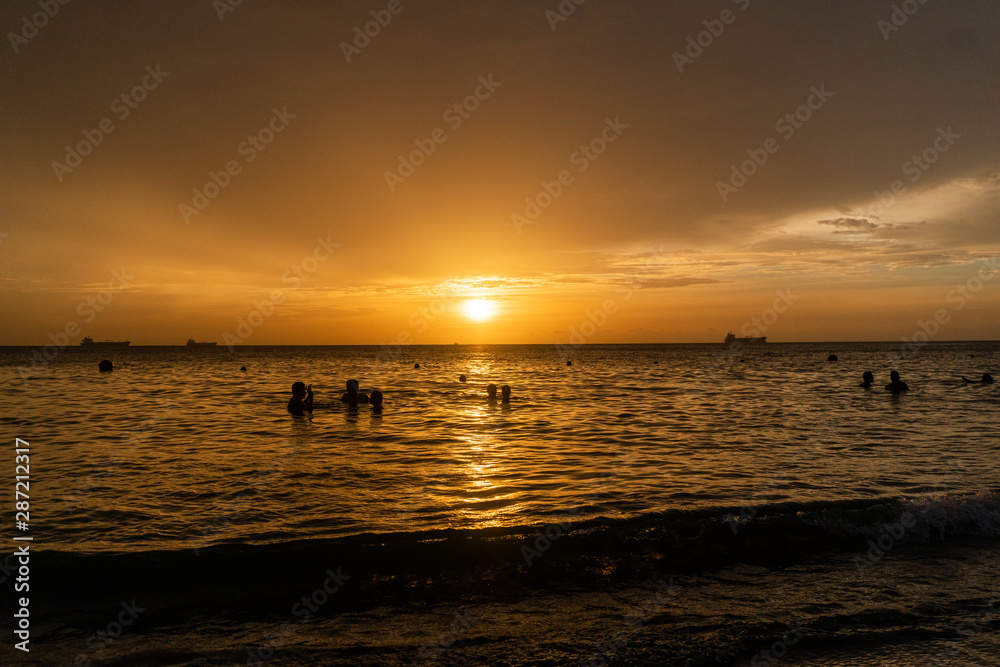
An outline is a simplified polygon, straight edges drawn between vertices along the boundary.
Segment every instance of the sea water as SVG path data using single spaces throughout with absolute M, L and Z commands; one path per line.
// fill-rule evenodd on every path
M 219 562 L 242 572 L 253 558 L 316 564 L 317 586 L 332 544 L 355 571 L 384 558 L 367 576 L 417 580 L 425 557 L 430 578 L 449 573 L 479 599 L 477 623 L 448 621 L 447 641 L 432 640 L 441 610 L 399 609 L 399 592 L 373 582 L 368 593 L 386 605 L 375 609 L 343 594 L 345 609 L 329 618 L 316 616 L 273 659 L 310 665 L 320 658 L 306 647 L 318 641 L 324 661 L 338 661 L 346 645 L 368 646 L 357 662 L 414 661 L 420 647 L 449 645 L 432 659 L 511 660 L 494 635 L 510 631 L 520 642 L 539 643 L 556 663 L 617 658 L 642 662 L 680 656 L 712 665 L 746 661 L 781 639 L 784 664 L 878 664 L 878 660 L 836 663 L 836 652 L 861 629 L 884 639 L 906 625 L 907 588 L 922 605 L 939 604 L 944 610 L 909 619 L 921 630 L 888 653 L 901 665 L 911 650 L 918 665 L 933 654 L 952 659 L 994 647 L 987 622 L 953 652 L 961 616 L 990 608 L 990 557 L 1000 530 L 995 491 L 1000 470 L 1000 387 L 962 382 L 998 370 L 998 343 L 932 343 L 914 351 L 892 344 L 773 344 L 735 349 L 717 345 L 525 346 L 299 347 L 66 349 L 45 364 L 33 363 L 29 347 L 0 350 L 0 398 L 6 435 L 31 443 L 32 546 L 79 580 L 126 568 L 132 590 L 149 585 L 150 567 L 199 577 Z M 383 413 L 339 402 L 349 378 L 386 396 Z M 294 380 L 314 385 L 317 406 L 311 417 L 292 417 L 284 410 Z M 209 650 L 243 655 L 225 630 L 213 649 L 181 622 L 196 661 Z M 244 644 L 266 649 L 272 621 L 242 628 Z M 578 593 L 569 609 L 547 610 L 550 590 L 566 584 Z M 803 567 L 795 593 L 767 595 L 789 579 L 778 567 Z M 936 603 L 928 564 L 936 558 L 949 575 Z M 883 390 L 890 370 L 899 370 L 911 391 L 897 396 Z M 430 598 L 467 610 L 471 600 L 438 587 Z M 664 623 L 693 636 L 686 648 L 655 633 Z M 83 639 L 70 633 L 60 650 L 96 657 Z M 511 404 L 487 400 L 488 383 L 512 387 Z M 398 642 L 362 630 L 372 624 L 414 636 Z M 522 620 L 545 616 L 553 635 L 538 636 Z M 865 369 L 877 375 L 871 391 L 857 386 Z M 117 370 L 99 374 L 96 363 L 107 356 Z M 519 601 L 497 601 L 498 585 Z M 958 573 L 958 560 L 981 564 Z M 58 625 L 64 612 L 52 611 L 47 621 Z M 520 655 L 526 665 L 540 657 L 532 651 Z M 787 623 L 809 628 L 800 639 Z

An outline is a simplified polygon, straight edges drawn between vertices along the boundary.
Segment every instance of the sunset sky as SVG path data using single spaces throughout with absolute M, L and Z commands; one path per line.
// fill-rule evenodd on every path
M 710 2 L 503 1 L 447 2 L 196 1 L 72 2 L 4 2 L 0 153 L 0 345 L 42 345 L 74 323 L 71 346 L 85 335 L 143 345 L 239 337 L 247 344 L 562 343 L 590 319 L 585 342 L 716 342 L 763 316 L 772 341 L 901 340 L 938 316 L 937 340 L 1000 339 L 1000 224 L 1000 4 L 992 0 L 899 3 L 718 1 Z M 767 314 L 781 294 L 792 296 L 775 317 Z

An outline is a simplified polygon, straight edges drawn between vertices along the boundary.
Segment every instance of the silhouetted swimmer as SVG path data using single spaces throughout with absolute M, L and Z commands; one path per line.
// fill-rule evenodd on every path
M 414 366 L 415 369 L 419 369 L 420 368 L 420 364 L 419 363 L 415 363 Z
M 890 391 L 895 394 L 909 390 L 908 386 L 905 382 L 901 381 L 899 373 L 896 371 L 891 371 L 890 376 L 891 382 L 885 386 L 885 390 Z
M 381 392 L 376 390 L 371 393 L 370 400 L 372 407 L 372 415 L 381 415 L 383 410 L 382 401 L 383 403 L 383 396 Z
M 863 388 L 871 388 L 874 381 L 874 377 L 871 371 L 865 371 L 862 376 L 863 382 L 859 385 Z
M 497 386 L 491 383 L 487 385 L 488 400 L 495 401 L 497 397 Z
M 506 404 L 510 404 L 511 392 L 511 388 L 506 384 L 501 387 L 501 391 L 502 397 L 501 402 Z
M 991 374 L 987 373 L 982 376 L 982 379 L 979 381 L 970 380 L 963 376 L 962 375 L 962 380 L 967 383 L 980 384 L 993 384 L 994 380 Z
M 295 382 L 292 386 L 292 396 L 287 405 L 287 411 L 294 416 L 305 416 L 306 413 L 312 413 L 313 409 L 313 391 L 311 385 L 306 385 L 302 382 Z
M 460 382 L 465 383 L 467 379 L 465 375 L 464 374 L 460 374 L 458 379 L 459 381 Z
M 572 366 L 573 364 L 572 360 L 568 360 L 566 363 L 567 366 Z
M 106 359 L 99 362 L 98 366 L 99 372 L 110 372 L 114 370 L 113 363 L 109 360 Z
M 361 393 L 360 394 L 358 381 L 354 379 L 349 379 L 346 384 L 347 390 L 341 397 L 341 402 L 356 405 L 360 403 L 368 404 L 371 401 L 368 395 Z
M 240 369 L 241 372 L 246 372 L 247 370 L 246 366 L 242 366 Z
M 832 354 L 828 356 L 828 361 L 830 362 L 834 362 L 838 361 L 838 357 L 836 354 Z

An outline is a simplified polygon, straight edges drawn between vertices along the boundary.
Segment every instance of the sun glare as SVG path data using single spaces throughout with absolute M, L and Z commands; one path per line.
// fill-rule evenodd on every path
M 484 299 L 471 299 L 465 301 L 463 305 L 466 315 L 472 320 L 480 322 L 487 320 L 493 315 L 494 309 L 494 305 L 491 301 Z

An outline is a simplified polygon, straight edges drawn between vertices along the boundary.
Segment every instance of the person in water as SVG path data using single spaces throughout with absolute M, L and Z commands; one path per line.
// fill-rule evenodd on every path
M 287 409 L 289 413 L 295 416 L 305 416 L 306 413 L 312 413 L 313 409 L 313 391 L 311 385 L 306 385 L 302 382 L 295 382 L 292 386 L 292 396 L 287 405 Z
M 383 410 L 382 401 L 383 403 L 383 396 L 381 392 L 376 390 L 371 393 L 370 400 L 372 407 L 372 415 L 381 415 Z
M 863 388 L 871 388 L 874 381 L 874 377 L 871 371 L 865 371 L 862 376 L 863 380 L 860 386 Z
M 991 374 L 985 373 L 982 377 L 981 381 L 968 380 L 965 376 L 962 376 L 962 380 L 966 383 L 985 384 L 993 384 L 994 380 Z
M 899 373 L 896 371 L 891 371 L 890 376 L 891 382 L 885 386 L 885 390 L 890 391 L 895 394 L 909 390 L 908 386 L 905 382 L 901 381 Z
M 501 402 L 505 404 L 509 404 L 511 396 L 511 388 L 506 384 L 501 387 L 502 398 Z
M 368 395 L 360 393 L 358 380 L 350 379 L 346 383 L 347 389 L 346 393 L 342 395 L 341 400 L 343 403 L 347 403 L 354 405 L 361 403 L 365 404 L 370 403 L 370 399 Z
M 487 385 L 487 392 L 489 401 L 496 401 L 497 395 L 497 386 L 491 383 Z

